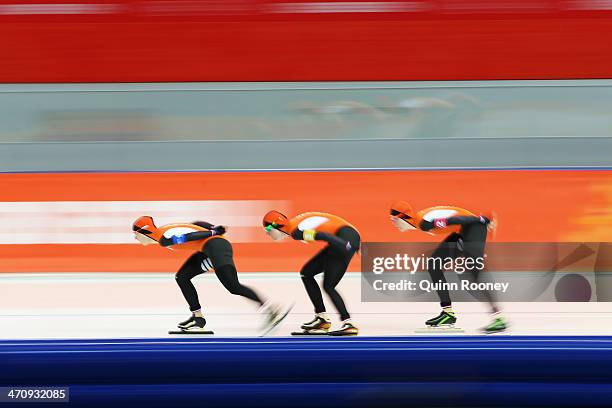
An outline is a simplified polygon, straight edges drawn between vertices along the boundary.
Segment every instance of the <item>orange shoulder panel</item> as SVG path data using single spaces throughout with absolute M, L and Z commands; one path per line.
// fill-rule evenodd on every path
M 356 229 L 354 226 L 344 219 L 338 216 L 332 214 L 321 212 L 307 212 L 298 215 L 291 219 L 289 221 L 287 225 L 287 231 L 290 235 L 294 230 L 298 228 L 302 230 L 313 229 L 319 232 L 335 235 L 339 229 L 345 226 L 349 226 Z
M 423 220 L 431 221 L 435 219 L 446 218 L 457 216 L 475 216 L 475 214 L 467 210 L 460 207 L 450 206 L 435 206 L 433 207 L 425 208 L 415 214 L 413 227 L 414 226 L 420 230 L 420 225 Z M 442 228 L 434 228 L 426 232 L 438 235 L 447 234 L 455 232 L 457 233 L 461 231 L 461 226 L 457 225 L 452 225 Z

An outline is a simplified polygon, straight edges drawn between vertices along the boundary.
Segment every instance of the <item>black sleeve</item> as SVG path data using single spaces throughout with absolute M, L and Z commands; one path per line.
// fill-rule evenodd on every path
M 348 242 L 334 235 L 326 233 L 320 232 L 315 232 L 315 240 L 320 241 L 324 241 L 328 243 L 332 246 L 336 248 L 344 251 L 348 251 L 347 246 Z M 296 240 L 303 240 L 303 231 L 297 228 L 291 233 L 291 237 Z
M 207 229 L 210 230 L 214 227 L 214 225 L 205 221 L 195 221 L 191 223 L 194 225 L 196 225 Z
M 208 238 L 215 234 L 211 231 L 198 231 L 196 232 L 192 232 L 184 235 L 186 242 L 194 241 L 203 239 Z M 163 236 L 159 242 L 161 246 L 165 247 L 169 246 L 174 245 L 172 239 L 167 237 Z
M 454 217 L 450 217 L 446 219 L 448 225 L 467 225 L 476 223 L 487 224 L 490 222 L 486 217 L 470 216 L 456 216 Z
M 289 235 L 295 240 L 303 240 L 303 231 L 298 228 L 297 228 Z
M 455 216 L 444 219 L 446 220 L 446 225 L 467 225 L 475 223 L 481 223 L 487 225 L 490 221 L 485 217 L 469 216 Z M 434 222 L 432 221 L 422 220 L 419 226 L 422 231 L 428 231 L 434 228 Z
M 428 231 L 434 228 L 434 226 L 432 221 L 422 220 L 419 226 L 419 228 L 423 231 Z

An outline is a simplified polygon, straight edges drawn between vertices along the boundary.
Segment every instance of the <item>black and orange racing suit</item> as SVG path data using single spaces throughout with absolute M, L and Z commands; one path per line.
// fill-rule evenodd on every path
M 437 206 L 420 210 L 412 219 L 406 220 L 415 227 L 429 233 L 439 235 L 448 235 L 432 254 L 432 258 L 439 259 L 466 257 L 484 260 L 484 253 L 487 236 L 487 225 L 492 221 L 487 217 L 478 215 L 460 207 L 448 206 Z M 443 271 L 440 262 L 431 262 L 428 268 L 432 281 L 446 283 Z M 441 289 L 437 291 L 442 307 L 448 307 L 452 304 L 446 285 L 442 285 Z M 474 262 L 474 267 L 467 271 L 471 278 L 477 282 L 481 279 L 482 268 L 476 266 L 483 264 Z M 491 306 L 492 312 L 498 311 L 493 293 L 485 290 L 482 294 Z
M 172 224 L 159 227 L 150 236 L 158 241 L 160 245 L 178 250 L 184 250 L 195 251 L 183 264 L 175 276 L 176 281 L 191 311 L 201 310 L 201 307 L 196 289 L 192 282 L 194 277 L 213 269 L 217 277 L 224 287 L 232 294 L 241 296 L 263 305 L 264 301 L 254 290 L 240 283 L 233 258 L 233 251 L 231 243 L 225 238 L 214 233 L 220 230 L 209 223 L 202 221 L 196 221 L 189 224 Z
M 296 240 L 304 240 L 304 231 L 315 230 L 314 240 L 327 242 L 328 244 L 306 263 L 299 272 L 308 295 L 315 309 L 315 313 L 325 313 L 325 308 L 320 288 L 314 278 L 318 273 L 323 273 L 323 288 L 330 298 L 340 315 L 341 321 L 351 318 L 344 301 L 336 288 L 346 271 L 353 256 L 360 246 L 360 236 L 356 228 L 345 220 L 332 214 L 317 212 L 306 212 L 298 215 L 290 220 L 281 229 Z

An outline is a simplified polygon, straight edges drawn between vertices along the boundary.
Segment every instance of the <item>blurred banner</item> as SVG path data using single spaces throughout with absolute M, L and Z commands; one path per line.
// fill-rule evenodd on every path
M 326 172 L 256 172 L 41 174 L 0 174 L 0 224 L 3 228 L 0 243 L 0 272 L 78 271 L 168 272 L 177 270 L 187 254 L 174 252 L 160 247 L 141 247 L 131 236 L 131 221 L 140 215 L 150 214 L 162 223 L 200 221 L 229 225 L 228 239 L 234 243 L 237 266 L 240 271 L 298 271 L 303 263 L 319 249 L 319 244 L 305 245 L 296 241 L 278 243 L 268 240 L 261 226 L 261 218 L 267 210 L 276 209 L 292 216 L 304 211 L 324 211 L 342 216 L 358 228 L 364 242 L 434 242 L 441 239 L 418 232 L 400 233 L 389 222 L 389 207 L 396 200 L 407 200 L 417 209 L 438 205 L 457 205 L 475 212 L 497 212 L 499 227 L 489 240 L 500 242 L 612 242 L 612 171 L 518 171 L 348 171 Z M 360 262 L 356 258 L 350 270 L 359 270 Z
M 0 82 L 130 82 L 185 81 L 395 80 L 522 79 L 612 78 L 612 54 L 605 52 L 612 34 L 612 3 L 608 0 L 516 0 L 494 1 L 474 0 L 352 1 L 236 0 L 76 0 L 69 2 L 42 0 L 1 0 L 0 5 L 0 52 L 3 58 L 0 68 Z
M 612 137 L 612 80 L 572 81 L 374 82 L 285 83 L 175 84 L 33 85 L 0 85 L 0 142 L 180 141 L 303 140 L 383 139 L 494 138 Z

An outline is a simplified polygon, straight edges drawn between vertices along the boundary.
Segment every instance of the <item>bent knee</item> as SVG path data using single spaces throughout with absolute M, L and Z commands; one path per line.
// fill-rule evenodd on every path
M 306 274 L 300 273 L 300 278 L 303 280 L 308 280 L 306 281 L 313 280 L 314 280 L 314 275 L 308 274 Z
M 324 291 L 329 294 L 331 293 L 335 293 L 336 291 L 336 286 L 334 285 L 328 284 L 324 284 L 323 287 Z

